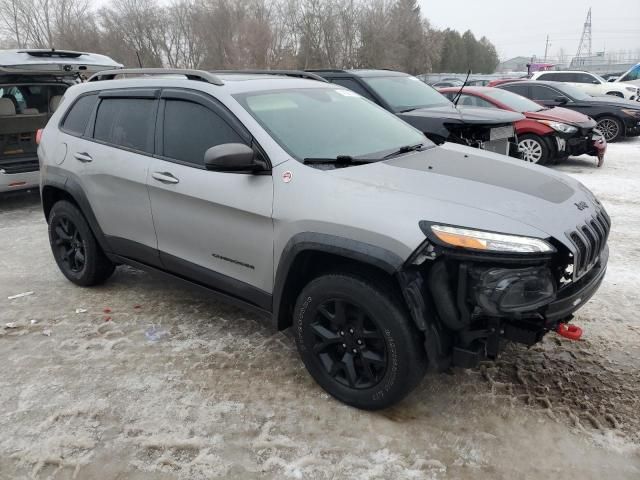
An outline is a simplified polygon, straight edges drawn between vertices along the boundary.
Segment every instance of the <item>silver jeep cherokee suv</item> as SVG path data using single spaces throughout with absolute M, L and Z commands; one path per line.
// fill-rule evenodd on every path
M 64 276 L 81 286 L 103 283 L 121 263 L 163 272 L 206 287 L 223 297 L 268 315 L 279 329 L 293 327 L 301 358 L 314 379 L 331 394 L 345 403 L 364 409 L 384 408 L 398 401 L 417 385 L 428 367 L 439 371 L 453 365 L 471 367 L 484 358 L 495 358 L 506 340 L 533 345 L 547 332 L 564 326 L 599 287 L 607 266 L 610 219 L 599 201 L 581 184 L 565 175 L 499 155 L 453 144 L 434 145 L 415 129 L 352 91 L 315 79 L 253 74 L 214 74 L 198 71 L 148 69 L 102 72 L 85 84 L 71 87 L 44 131 L 39 148 L 42 199 L 54 257 Z

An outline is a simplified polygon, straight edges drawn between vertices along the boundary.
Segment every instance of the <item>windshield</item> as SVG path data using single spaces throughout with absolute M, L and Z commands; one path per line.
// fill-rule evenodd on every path
M 606 81 L 604 78 L 597 74 L 593 73 L 590 74 L 595 77 L 602 83 L 607 83 L 607 79 Z
M 621 77 L 616 81 L 622 82 L 625 81 L 631 81 L 640 79 L 640 63 L 632 68 Z
M 435 107 L 451 105 L 449 100 L 433 88 L 427 85 L 415 77 L 409 76 L 390 76 L 388 77 L 363 77 L 362 80 L 370 86 L 394 111 L 399 112 L 405 110 L 429 107 Z
M 585 100 L 587 101 L 592 99 L 593 97 L 585 93 L 577 87 L 563 83 L 556 82 L 554 86 L 557 89 L 561 91 L 576 100 Z
M 506 105 L 513 110 L 521 113 L 526 112 L 536 112 L 545 109 L 541 105 L 527 98 L 512 92 L 500 89 L 495 89 L 491 88 L 483 91 L 485 95 L 493 99 Z
M 433 145 L 425 136 L 387 111 L 349 90 L 341 88 L 308 88 L 249 93 L 234 95 L 236 99 L 286 151 L 299 160 L 310 158 L 334 158 L 341 156 L 382 158 L 384 152 L 394 151 L 404 146 L 420 144 Z

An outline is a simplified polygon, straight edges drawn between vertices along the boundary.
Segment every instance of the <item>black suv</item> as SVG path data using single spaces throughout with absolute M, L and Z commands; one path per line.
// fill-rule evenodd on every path
M 524 118 L 521 114 L 492 109 L 480 108 L 457 107 L 448 99 L 433 88 L 415 77 L 401 72 L 385 70 L 307 70 L 322 77 L 328 81 L 345 87 L 378 104 L 421 131 L 431 140 L 437 144 L 447 141 L 484 149 L 520 158 L 513 123 Z

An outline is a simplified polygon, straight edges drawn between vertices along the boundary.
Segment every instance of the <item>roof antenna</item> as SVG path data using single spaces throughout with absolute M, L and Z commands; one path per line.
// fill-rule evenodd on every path
M 138 51 L 136 49 L 136 54 L 138 62 L 140 68 L 143 68 L 143 65 Z
M 471 69 L 469 69 L 467 73 L 467 75 L 464 82 L 460 88 L 456 96 L 453 101 L 454 105 L 457 107 L 458 102 L 461 97 L 463 89 L 466 85 L 468 81 L 469 77 L 471 73 Z

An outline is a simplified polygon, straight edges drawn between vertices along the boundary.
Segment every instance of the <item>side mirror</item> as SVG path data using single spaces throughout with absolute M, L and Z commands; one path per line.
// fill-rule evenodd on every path
M 563 96 L 559 96 L 559 97 L 554 98 L 554 102 L 555 102 L 560 105 L 563 105 L 569 102 L 567 98 Z
M 225 172 L 253 172 L 261 169 L 261 167 L 256 161 L 256 155 L 254 150 L 250 147 L 244 144 L 236 143 L 228 143 L 215 146 L 208 149 L 204 155 L 204 165 L 207 170 Z

